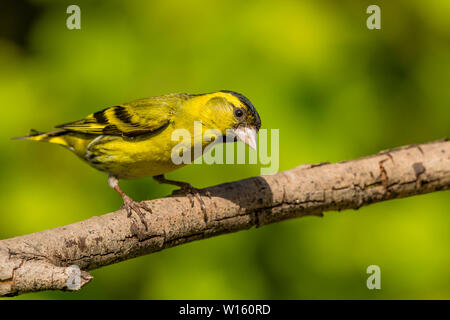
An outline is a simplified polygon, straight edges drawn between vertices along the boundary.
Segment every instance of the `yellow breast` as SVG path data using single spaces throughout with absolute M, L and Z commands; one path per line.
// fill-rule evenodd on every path
M 93 140 L 88 146 L 83 158 L 91 165 L 97 169 L 114 175 L 118 178 L 125 179 L 159 175 L 175 170 L 187 164 L 186 162 L 179 163 L 180 156 L 186 156 L 183 152 L 188 152 L 188 161 L 193 161 L 194 155 L 200 151 L 200 156 L 203 152 L 205 147 L 215 140 L 210 138 L 208 140 L 202 139 L 204 135 L 209 133 L 208 128 L 198 123 L 196 129 L 193 122 L 189 125 L 181 126 L 171 123 L 158 132 L 132 138 L 113 136 L 100 136 Z M 178 161 L 174 162 L 172 156 L 177 156 Z

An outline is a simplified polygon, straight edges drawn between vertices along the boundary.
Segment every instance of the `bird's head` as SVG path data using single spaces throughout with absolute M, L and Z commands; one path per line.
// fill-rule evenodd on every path
M 259 115 L 252 103 L 243 95 L 233 91 L 223 90 L 215 93 L 209 94 L 208 100 L 206 106 L 209 111 L 210 119 L 214 119 L 214 126 L 226 135 L 234 139 L 234 141 L 241 141 L 245 143 L 250 147 L 256 150 L 257 142 L 257 133 L 261 126 L 261 120 Z

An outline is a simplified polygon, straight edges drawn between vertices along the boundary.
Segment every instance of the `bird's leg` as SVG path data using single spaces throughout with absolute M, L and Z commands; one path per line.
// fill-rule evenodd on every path
M 169 184 L 174 185 L 180 187 L 182 191 L 186 192 L 186 194 L 189 198 L 192 207 L 194 207 L 194 197 L 197 199 L 200 204 L 202 212 L 206 215 L 206 206 L 203 200 L 200 195 L 200 191 L 200 190 L 194 187 L 190 184 L 186 182 L 171 180 L 165 178 L 164 175 L 158 175 L 153 177 L 155 180 L 162 184 Z M 211 197 L 211 195 L 208 191 L 202 190 L 201 192 L 202 192 L 209 197 Z
M 126 209 L 128 218 L 132 215 L 132 210 L 136 212 L 145 228 L 145 230 L 148 230 L 147 222 L 146 222 L 144 217 L 145 215 L 142 210 L 149 211 L 147 212 L 152 213 L 152 209 L 146 204 L 142 202 L 137 202 L 123 192 L 120 188 L 118 184 L 118 180 L 114 175 L 110 175 L 108 179 L 108 184 L 109 182 L 110 187 L 117 191 L 122 197 L 124 203 L 123 207 Z

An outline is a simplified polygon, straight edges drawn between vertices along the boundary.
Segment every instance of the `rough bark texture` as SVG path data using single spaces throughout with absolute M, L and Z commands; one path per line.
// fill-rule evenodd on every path
M 204 215 L 197 204 L 192 208 L 187 197 L 179 195 L 153 200 L 147 202 L 153 209 L 153 214 L 147 214 L 148 232 L 134 215 L 130 218 L 121 210 L 62 227 L 0 241 L 0 296 L 15 295 L 27 292 L 45 290 L 67 290 L 66 282 L 70 274 L 68 266 L 75 265 L 81 267 L 81 287 L 93 279 L 86 271 L 195 240 L 272 223 L 287 219 L 309 215 L 321 216 L 323 211 L 350 209 L 355 209 L 375 202 L 450 189 L 450 142 L 445 140 L 420 145 L 406 146 L 360 159 L 332 164 L 303 165 L 274 175 L 252 178 L 208 188 L 212 198 L 204 197 L 208 213 Z

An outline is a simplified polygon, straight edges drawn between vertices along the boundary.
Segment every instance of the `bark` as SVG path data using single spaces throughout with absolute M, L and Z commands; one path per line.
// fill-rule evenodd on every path
M 148 230 L 143 227 L 136 215 L 128 219 L 125 211 L 121 210 L 92 218 L 69 225 L 0 241 L 0 296 L 11 296 L 33 291 L 50 290 L 68 290 L 67 282 L 73 271 L 72 264 L 82 269 L 78 289 L 93 279 L 87 271 L 135 257 L 147 254 L 192 241 L 260 226 L 287 219 L 311 215 L 322 216 L 323 212 L 333 210 L 356 209 L 375 202 L 450 189 L 450 141 L 443 140 L 425 144 L 407 146 L 382 152 L 372 156 L 333 164 L 325 163 L 306 165 L 272 175 L 251 178 L 207 188 L 212 197 L 203 196 L 207 209 L 207 215 L 201 211 L 197 201 L 193 208 L 187 196 L 180 194 L 145 202 L 153 209 L 153 214 L 146 214 Z

